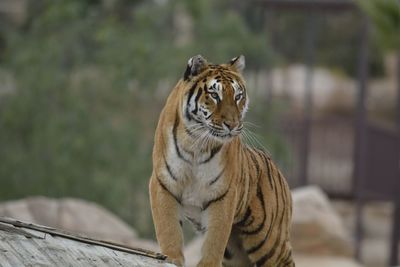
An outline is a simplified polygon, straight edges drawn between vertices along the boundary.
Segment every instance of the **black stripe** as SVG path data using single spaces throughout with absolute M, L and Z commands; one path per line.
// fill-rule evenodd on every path
M 247 227 L 251 225 L 255 220 L 254 216 L 251 216 L 249 220 L 243 227 Z
M 249 153 L 253 163 L 255 166 L 257 175 L 257 179 L 259 178 L 260 174 L 260 167 L 257 160 L 255 156 L 251 150 L 249 150 Z
M 258 243 L 258 244 L 254 246 L 249 249 L 248 249 L 245 251 L 249 254 L 251 254 L 255 252 L 263 246 L 268 239 L 269 236 L 273 228 L 274 223 L 272 221 L 275 221 L 274 213 L 272 213 L 271 216 L 272 219 L 270 224 L 267 232 L 265 236 L 262 240 L 262 241 Z
M 291 218 L 292 210 L 291 197 L 290 190 L 286 181 L 281 172 L 279 170 L 277 171 L 278 175 L 279 181 L 282 191 L 285 191 L 285 199 L 287 200 L 290 208 L 289 209 L 289 213 Z M 287 196 L 288 199 L 286 199 Z
M 238 60 L 240 56 L 233 58 L 230 62 L 231 66 L 232 65 Z
M 165 163 L 168 173 L 173 180 L 177 181 L 177 179 L 175 175 L 173 174 L 171 169 L 166 159 L 164 158 Z
M 194 219 L 194 218 L 189 217 L 185 217 L 193 224 L 197 231 L 202 232 L 206 230 L 206 228 L 202 226 L 202 224 Z
M 242 208 L 244 200 L 243 197 L 244 193 L 243 191 L 245 190 L 241 190 L 241 193 L 239 199 L 238 197 L 239 202 L 236 209 L 235 213 L 234 218 L 237 218 Z M 239 182 L 238 184 L 240 184 Z
M 241 230 L 241 233 L 247 235 L 253 235 L 257 234 L 263 229 L 265 225 L 265 221 L 266 217 L 265 210 L 264 212 L 263 219 L 262 221 L 255 229 L 246 231 L 247 230 Z M 251 225 L 250 223 L 249 225 Z
M 257 196 L 260 201 L 263 213 L 263 217 L 262 221 L 255 229 L 247 231 L 245 230 L 240 231 L 244 234 L 249 235 L 251 235 L 258 234 L 263 228 L 265 224 L 266 219 L 266 215 L 264 198 L 263 194 L 261 190 L 260 184 L 258 182 L 257 195 Z
M 194 154 L 193 152 L 188 150 L 184 148 L 183 147 L 183 151 L 188 154 L 192 156 L 193 158 Z
M 196 116 L 197 115 L 198 109 L 198 101 L 202 93 L 203 89 L 200 87 L 195 98 L 195 108 L 193 112 Z
M 208 120 L 213 114 L 214 113 L 209 113 L 211 114 L 204 119 Z
M 209 184 L 210 186 L 216 182 L 217 182 L 224 172 L 225 168 L 217 175 L 217 177 L 212 180 Z
M 286 264 L 290 263 L 292 254 L 292 250 L 288 250 L 288 252 L 285 258 L 282 260 L 284 264 Z
M 273 257 L 279 244 L 281 241 L 282 234 L 281 234 L 278 239 L 276 239 L 272 248 L 269 252 L 269 253 L 266 254 L 258 260 L 257 259 L 256 266 L 259 267 L 257 266 L 262 266 L 267 260 Z M 280 222 L 280 226 L 282 226 L 284 216 L 282 216 Z
M 246 250 L 247 255 L 248 254 L 251 254 L 255 252 L 261 248 L 264 244 L 266 241 L 266 239 L 263 239 L 260 243 L 254 246 L 249 249 Z
M 194 137 L 196 136 L 185 126 L 185 131 L 189 136 Z
M 286 244 L 286 242 L 282 242 L 282 245 L 281 246 L 279 255 L 277 257 L 276 261 L 278 266 L 281 266 L 281 264 L 284 260 L 285 254 L 286 251 L 287 253 L 287 250 L 285 250 Z
M 177 129 L 179 124 L 179 120 L 178 111 L 176 112 L 176 116 L 173 128 L 173 138 L 176 152 L 179 158 L 185 161 L 186 162 L 190 163 L 190 161 L 183 157 L 179 148 L 177 140 Z
M 268 237 L 271 232 L 272 228 L 272 222 L 269 226 L 269 228 L 265 236 L 262 241 L 258 243 L 258 244 L 254 246 L 249 249 L 246 250 L 247 254 L 251 254 L 255 252 L 261 248 L 265 243 L 267 241 Z M 273 214 L 272 216 L 274 216 Z
M 180 204 L 181 204 L 181 202 L 180 198 L 179 198 L 172 193 L 167 187 L 160 179 L 157 175 L 157 180 L 158 182 L 164 190 L 168 192 L 171 196 L 173 196 L 176 201 Z
M 248 150 L 242 150 L 240 156 L 241 154 L 241 160 L 239 161 L 244 163 L 244 159 L 245 159 L 246 165 L 245 167 L 245 164 L 241 164 L 241 182 L 243 178 L 244 179 L 245 187 L 247 186 L 247 190 L 250 190 L 251 175 L 249 169 L 250 171 L 250 162 L 248 156 Z M 249 195 L 247 191 L 246 194 L 247 192 L 247 197 L 246 199 L 242 199 L 245 194 L 244 189 L 246 188 L 243 188 L 241 197 L 240 210 L 241 210 L 243 205 L 245 206 L 243 207 L 248 207 Z M 252 217 L 253 222 L 254 221 L 254 217 Z M 252 222 L 248 224 L 248 225 L 252 223 Z
M 261 242 L 257 245 L 247 250 L 246 250 L 249 254 L 252 253 L 253 253 L 263 246 L 264 243 L 269 239 L 269 235 L 271 234 L 273 227 L 275 224 L 277 216 L 273 213 L 271 215 L 271 222 L 269 226 L 269 228 L 265 236 Z M 278 194 L 277 190 L 275 191 L 276 207 L 275 209 L 278 214 L 279 208 L 279 203 Z M 274 182 L 275 185 L 275 179 L 273 182 Z
M 229 186 L 228 188 L 224 193 L 217 197 L 211 200 L 210 200 L 204 204 L 203 205 L 202 209 L 203 211 L 207 209 L 210 205 L 223 199 L 227 194 L 229 190 Z
M 200 164 L 204 164 L 209 162 L 221 149 L 222 147 L 222 145 L 219 145 L 219 146 L 212 148 L 211 151 L 209 158 L 208 158 L 200 163 Z
M 189 77 L 191 73 L 191 68 L 188 64 L 184 74 L 184 79 L 185 81 L 189 80 Z
M 228 260 L 229 260 L 233 258 L 233 255 L 228 249 L 227 247 L 224 252 L 224 258 Z
M 190 121 L 192 118 L 190 114 L 189 109 L 190 100 L 192 97 L 197 86 L 198 82 L 197 80 L 197 82 L 193 84 L 193 85 L 189 90 L 187 101 L 186 109 L 185 113 L 188 120 Z
M 248 157 L 250 153 L 248 149 L 244 150 L 242 150 L 240 163 L 241 162 L 243 162 L 243 164 L 241 164 L 241 176 L 240 185 L 242 182 L 243 177 L 245 179 L 244 183 L 248 186 L 248 190 L 247 188 L 248 191 L 250 186 L 249 184 L 251 179 L 250 175 L 251 177 L 250 171 L 249 173 L 251 162 L 250 164 L 249 157 Z M 245 195 L 244 191 L 244 187 L 242 190 L 240 206 L 239 211 L 241 210 L 243 205 L 248 208 L 249 195 L 247 193 L 247 199 L 243 199 L 244 193 Z M 252 216 L 250 221 L 245 225 L 243 226 L 248 226 L 252 224 L 254 221 L 254 217 Z M 246 167 L 244 163 L 244 159 L 245 159 L 246 165 Z M 246 172 L 245 173 L 245 169 L 249 171 Z
M 270 185 L 273 190 L 274 188 L 272 182 L 272 173 L 270 164 L 270 160 L 263 151 L 259 150 L 256 150 L 256 152 L 257 152 L 259 156 L 263 158 L 265 162 L 268 174 L 267 172 L 267 174 Z
M 273 177 L 272 170 L 270 169 L 272 169 L 270 164 L 271 164 L 270 160 L 267 160 L 266 158 L 266 166 L 267 164 L 266 168 L 267 166 L 268 176 L 269 182 L 272 189 L 273 191 L 274 189 L 274 187 L 272 183 Z
M 246 222 L 251 215 L 251 210 L 249 206 L 246 211 L 244 216 L 243 217 L 239 222 L 235 223 L 235 225 L 239 227 L 243 227 L 246 223 Z
M 246 222 L 249 218 L 251 214 L 251 210 L 249 206 L 247 206 L 246 212 L 241 220 L 234 225 L 236 225 L 240 227 L 247 225 Z M 243 179 L 246 179 L 247 174 L 245 178 L 245 171 L 244 164 L 241 164 L 240 173 L 240 180 L 239 184 L 242 184 Z M 245 203 L 245 199 L 243 199 L 243 198 L 245 187 L 241 189 L 242 193 L 240 199 L 240 205 L 238 211 L 240 212 L 244 203 Z M 238 154 L 240 155 L 240 160 L 242 163 L 245 155 L 246 157 L 247 163 L 249 162 L 246 154 L 243 155 L 244 151 L 242 149 L 242 153 Z M 252 218 L 254 222 L 254 217 L 252 217 Z M 249 182 L 246 180 L 245 183 Z
M 287 257 L 283 260 L 283 264 L 285 264 L 285 266 L 286 266 L 293 263 L 292 254 L 292 250 L 289 250 Z
M 257 266 L 262 266 L 267 260 L 273 257 L 277 249 L 277 248 L 281 241 L 283 235 L 282 233 L 278 236 L 280 237 L 276 239 L 272 248 L 270 251 L 258 260 L 257 259 L 256 266 L 259 267 Z M 279 229 L 282 229 L 283 220 L 285 216 L 285 212 L 284 211 L 286 203 L 286 199 L 285 195 L 281 194 L 284 193 L 281 191 L 279 195 L 284 197 L 282 198 L 283 204 L 283 209 L 281 218 L 279 224 Z M 281 188 L 282 189 L 283 189 L 281 180 L 279 180 Z

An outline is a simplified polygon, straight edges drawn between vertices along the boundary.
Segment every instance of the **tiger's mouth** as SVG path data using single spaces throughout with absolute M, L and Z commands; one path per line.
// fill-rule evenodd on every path
M 233 129 L 229 130 L 221 126 L 211 124 L 203 120 L 204 121 L 199 121 L 195 124 L 189 125 L 185 125 L 185 130 L 188 135 L 192 138 L 193 142 L 193 147 L 200 145 L 201 146 L 205 146 L 209 145 L 213 143 L 226 143 L 230 141 L 234 138 L 242 133 L 243 128 L 243 124 L 241 123 Z
M 207 123 L 207 128 L 212 137 L 213 137 L 217 139 L 221 139 L 225 141 L 237 136 L 240 135 L 243 128 L 243 125 L 241 124 L 237 127 L 231 130 L 227 130 L 222 127 L 213 125 L 208 125 Z

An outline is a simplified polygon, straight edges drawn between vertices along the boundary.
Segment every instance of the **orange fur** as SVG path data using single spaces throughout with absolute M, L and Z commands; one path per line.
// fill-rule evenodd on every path
M 289 240 L 292 205 L 290 191 L 284 178 L 270 158 L 260 150 L 249 148 L 240 139 L 243 118 L 248 106 L 248 98 L 241 72 L 244 66 L 244 56 L 234 58 L 229 64 L 212 65 L 199 55 L 190 59 L 183 79 L 179 81 L 171 93 L 161 114 L 155 135 L 155 142 L 153 152 L 153 171 L 150 181 L 150 199 L 157 238 L 162 252 L 178 266 L 184 266 L 184 257 L 182 253 L 183 239 L 181 225 L 182 219 L 188 219 L 197 230 L 206 234 L 202 250 L 202 257 L 197 267 L 246 266 L 266 266 L 270 267 L 295 266 L 292 258 Z

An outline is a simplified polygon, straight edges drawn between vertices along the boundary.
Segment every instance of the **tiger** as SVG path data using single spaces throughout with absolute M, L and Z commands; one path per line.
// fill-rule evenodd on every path
M 168 260 L 178 266 L 184 266 L 185 259 L 183 253 L 184 240 L 182 226 L 184 218 L 190 222 L 197 231 L 204 234 L 200 260 L 196 267 L 246 266 L 269 267 L 294 267 L 290 237 L 292 210 L 291 194 L 286 180 L 267 152 L 247 145 L 240 137 L 243 127 L 243 121 L 249 105 L 249 100 L 243 76 L 245 57 L 241 55 L 224 64 L 211 64 L 199 54 L 189 59 L 183 76 L 170 93 L 161 112 L 155 133 L 152 158 L 153 168 L 149 184 L 150 204 L 157 240 L 161 250 Z

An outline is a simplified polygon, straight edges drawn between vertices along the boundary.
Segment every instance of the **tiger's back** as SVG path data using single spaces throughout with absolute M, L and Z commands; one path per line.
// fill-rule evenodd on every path
M 182 253 L 183 241 L 181 223 L 183 219 L 189 220 L 198 231 L 205 233 L 206 237 L 202 249 L 202 258 L 197 267 L 220 267 L 223 261 L 224 266 L 294 266 L 289 241 L 291 214 L 291 198 L 289 189 L 285 180 L 273 162 L 264 152 L 247 147 L 241 140 L 239 135 L 243 127 L 242 122 L 248 106 L 248 96 L 240 72 L 244 65 L 244 57 L 237 57 L 227 64 L 217 65 L 209 64 L 204 58 L 197 56 L 190 60 L 184 76 L 171 93 L 163 110 L 157 127 L 153 152 L 153 172 L 150 182 L 150 197 L 157 238 L 163 253 L 179 266 L 184 266 L 184 257 Z

